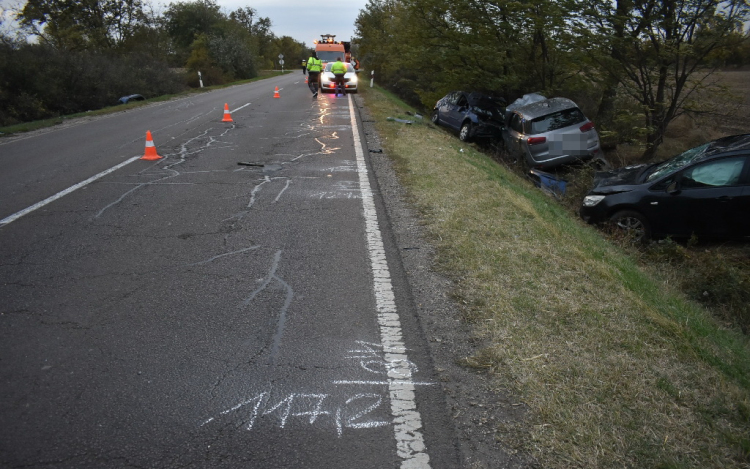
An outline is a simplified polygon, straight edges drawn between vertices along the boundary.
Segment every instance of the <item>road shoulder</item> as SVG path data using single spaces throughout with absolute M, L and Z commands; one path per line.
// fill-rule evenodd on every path
M 459 364 L 462 359 L 474 355 L 481 347 L 470 326 L 461 320 L 460 308 L 449 298 L 453 287 L 452 282 L 432 269 L 435 252 L 427 240 L 417 212 L 408 204 L 406 190 L 400 185 L 391 161 L 382 148 L 374 122 L 367 110 L 363 96 L 356 95 L 354 101 L 361 118 L 366 145 L 366 155 L 375 175 L 377 187 L 386 209 L 387 219 L 395 236 L 401 263 L 405 272 L 422 330 L 429 347 L 436 374 L 445 395 L 447 410 L 453 419 L 463 467 L 473 469 L 498 468 L 525 468 L 535 466 L 529 458 L 502 446 L 502 435 L 496 430 L 499 422 L 520 422 L 523 417 L 523 406 L 513 400 L 510 394 L 497 386 L 491 377 Z

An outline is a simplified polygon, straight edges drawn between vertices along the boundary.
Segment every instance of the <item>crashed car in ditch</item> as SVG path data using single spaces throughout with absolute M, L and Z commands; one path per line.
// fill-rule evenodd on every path
M 651 237 L 675 237 L 738 238 L 750 236 L 750 133 L 721 138 L 691 149 L 660 163 L 636 165 L 595 174 L 594 186 L 584 199 L 580 211 L 580 216 L 589 223 L 596 224 L 609 221 L 638 241 L 643 241 Z
M 593 124 L 571 99 L 557 97 L 548 99 L 541 95 L 533 93 L 520 98 L 507 107 L 505 125 L 502 133 L 506 150 L 512 158 L 525 160 L 529 167 L 546 170 L 568 163 L 591 159 L 600 153 L 600 140 Z
M 436 102 L 430 118 L 434 124 L 447 127 L 458 132 L 459 138 L 463 141 L 469 141 L 482 138 L 499 139 L 503 128 L 505 104 L 503 98 L 496 98 L 489 95 L 477 92 L 452 91 Z
M 138 94 L 133 94 L 121 97 L 118 101 L 121 104 L 126 104 L 133 101 L 144 101 L 145 99 L 142 95 Z

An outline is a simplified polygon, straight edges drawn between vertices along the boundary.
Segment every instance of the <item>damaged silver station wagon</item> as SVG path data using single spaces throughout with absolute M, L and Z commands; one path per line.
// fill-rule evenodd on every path
M 593 125 L 572 100 L 565 98 L 544 99 L 541 95 L 532 94 L 524 96 L 533 102 L 516 108 L 512 105 L 507 107 L 506 126 L 503 132 L 503 137 L 506 149 L 511 157 L 525 159 L 531 168 L 547 169 L 579 160 L 587 160 L 593 158 L 600 150 L 599 136 Z

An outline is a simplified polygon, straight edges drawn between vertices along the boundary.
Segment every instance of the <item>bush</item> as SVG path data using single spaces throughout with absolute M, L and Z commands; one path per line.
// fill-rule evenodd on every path
M 0 122 L 2 126 L 88 111 L 116 104 L 120 96 L 137 93 L 147 98 L 177 92 L 184 88 L 181 77 L 171 72 L 165 64 L 145 54 L 133 54 L 120 56 L 89 52 L 61 52 L 46 46 L 37 44 L 25 44 L 18 46 L 3 44 L 0 49 Z

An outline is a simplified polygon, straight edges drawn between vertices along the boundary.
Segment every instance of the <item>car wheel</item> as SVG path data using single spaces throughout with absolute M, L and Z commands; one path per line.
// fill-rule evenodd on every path
M 461 141 L 468 142 L 471 140 L 471 133 L 472 129 L 471 122 L 465 122 L 461 127 L 459 134 L 459 138 Z
M 433 110 L 432 114 L 431 115 L 431 120 L 433 124 L 439 125 L 439 114 L 437 110 Z
M 625 233 L 635 241 L 638 242 L 646 242 L 651 236 L 651 231 L 650 226 L 645 217 L 636 211 L 628 210 L 624 210 L 614 214 L 610 219 L 618 229 Z

